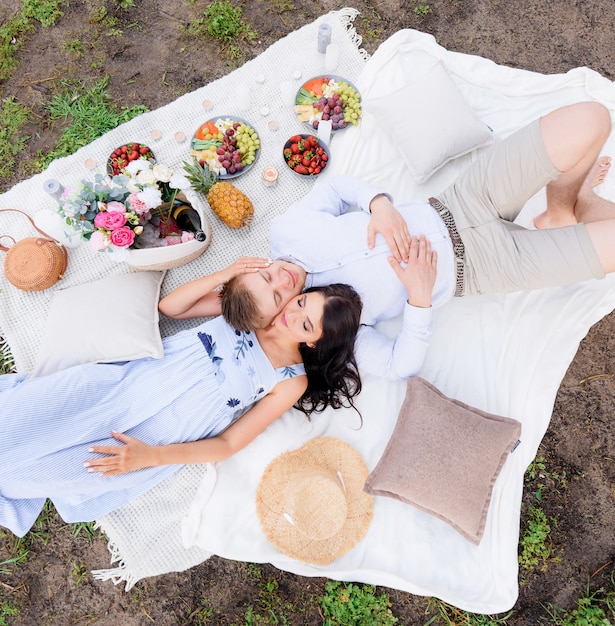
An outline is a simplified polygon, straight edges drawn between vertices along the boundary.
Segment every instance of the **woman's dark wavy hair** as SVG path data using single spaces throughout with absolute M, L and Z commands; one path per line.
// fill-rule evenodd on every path
M 350 407 L 358 411 L 352 399 L 361 391 L 362 385 L 354 354 L 354 347 L 356 335 L 359 328 L 362 305 L 360 297 L 354 289 L 348 285 L 338 283 L 325 286 L 308 288 L 304 293 L 321 292 L 325 299 L 322 323 L 322 335 L 313 348 L 301 343 L 300 350 L 308 379 L 308 387 L 294 407 L 309 416 L 314 412 L 321 412 L 329 406 L 333 408 Z

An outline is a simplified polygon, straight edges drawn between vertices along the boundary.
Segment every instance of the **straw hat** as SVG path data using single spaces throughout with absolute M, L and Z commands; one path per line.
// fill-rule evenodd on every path
M 257 512 L 264 532 L 270 542 L 287 555 L 304 562 L 320 565 L 326 565 L 343 555 L 357 544 L 366 534 L 373 515 L 373 497 L 362 490 L 368 475 L 367 467 L 359 454 L 348 443 L 332 438 L 320 438 L 309 441 L 296 450 L 284 453 L 272 461 L 265 470 L 257 490 L 256 499 Z

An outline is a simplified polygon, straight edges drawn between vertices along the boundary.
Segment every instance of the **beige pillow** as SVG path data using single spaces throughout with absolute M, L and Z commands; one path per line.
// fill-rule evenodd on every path
M 85 363 L 126 361 L 146 357 L 160 358 L 164 355 L 159 325 L 158 302 L 165 271 L 152 271 L 118 275 L 60 290 L 54 292 L 43 338 L 35 366 L 29 377 L 48 375 L 75 365 Z
M 452 159 L 463 155 L 493 142 L 493 136 L 488 126 L 480 120 L 455 84 L 445 67 L 438 61 L 428 71 L 391 94 L 377 98 L 367 99 L 363 102 L 363 109 L 376 117 L 383 132 L 387 134 L 398 150 L 414 179 L 421 184 Z
M 482 538 L 494 484 L 509 454 L 519 439 L 522 425 L 516 420 L 488 413 L 447 397 L 420 376 L 408 380 L 406 396 L 394 430 L 381 458 L 365 483 L 365 491 L 374 495 L 387 496 L 412 505 L 448 523 L 472 543 L 478 544 Z

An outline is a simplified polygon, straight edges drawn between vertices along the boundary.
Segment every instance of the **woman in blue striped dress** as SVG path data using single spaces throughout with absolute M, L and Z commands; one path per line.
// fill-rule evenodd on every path
M 248 333 L 235 330 L 219 317 L 164 339 L 163 359 L 146 358 L 120 363 L 79 365 L 49 376 L 27 379 L 24 373 L 0 375 L 0 524 L 19 536 L 25 535 L 37 518 L 46 498 L 50 498 L 65 522 L 92 521 L 146 492 L 185 464 L 221 461 L 248 444 L 280 415 L 293 406 L 308 415 L 329 406 L 351 405 L 361 386 L 353 354 L 354 338 L 359 325 L 361 306 L 360 297 L 347 285 L 333 285 L 304 292 L 290 301 L 269 327 Z M 212 290 L 238 273 L 258 271 L 265 261 L 244 257 L 226 269 L 201 279 L 200 289 Z M 164 299 L 182 298 L 181 287 Z

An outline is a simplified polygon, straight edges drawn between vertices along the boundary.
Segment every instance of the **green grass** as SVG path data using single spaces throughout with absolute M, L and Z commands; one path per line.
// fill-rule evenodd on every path
M 359 585 L 351 583 L 346 584 L 336 581 L 329 581 L 326 585 L 326 592 L 319 600 L 324 619 L 323 626 L 353 626 L 357 625 L 366 626 L 391 626 L 398 623 L 398 619 L 391 613 L 389 597 L 386 593 L 376 594 L 375 587 L 370 585 Z
M 7 80 L 19 64 L 16 58 L 16 54 L 27 39 L 27 35 L 34 30 L 36 21 L 44 27 L 53 26 L 59 18 L 63 16 L 61 8 L 67 4 L 66 0 L 23 0 L 21 12 L 12 16 L 0 25 L 0 82 Z
M 0 179 L 7 178 L 12 174 L 16 164 L 16 157 L 23 149 L 29 137 L 20 135 L 21 128 L 27 122 L 29 114 L 28 108 L 16 102 L 14 97 L 9 97 L 2 100 L 2 106 L 0 110 L 0 154 L 4 155 L 0 162 Z
M 443 623 L 449 626 L 495 626 L 505 624 L 515 611 L 510 611 L 502 616 L 477 614 L 464 611 L 435 598 L 429 598 L 428 607 L 430 612 L 437 611 L 427 622 L 426 621 L 424 626 L 430 626 Z
M 600 588 L 590 594 L 589 586 L 578 600 L 577 605 L 571 611 L 567 612 L 551 603 L 546 607 L 552 622 L 555 626 L 612 626 L 615 622 L 615 573 L 611 575 L 610 583 L 608 588 Z
M 552 518 L 548 519 L 543 510 L 535 506 L 530 506 L 528 522 L 520 540 L 520 545 L 519 564 L 522 569 L 527 570 L 533 570 L 540 566 L 543 570 L 546 569 L 548 560 L 551 556 L 551 548 L 550 539 L 551 525 L 554 521 Z
M 245 57 L 241 47 L 246 42 L 254 39 L 259 35 L 243 19 L 243 11 L 241 7 L 235 6 L 227 0 L 221 0 L 212 3 L 206 7 L 203 17 L 191 20 L 185 30 L 191 37 L 208 37 L 218 42 L 222 52 L 227 54 L 236 63 L 242 62 Z
M 8 626 L 12 623 L 15 623 L 11 620 L 7 620 L 7 618 L 19 616 L 19 611 L 18 607 L 11 602 L 6 600 L 5 600 L 0 603 L 0 626 Z
M 108 77 L 96 81 L 91 85 L 84 85 L 77 81 L 66 81 L 62 83 L 62 89 L 51 101 L 46 107 L 49 113 L 51 121 L 63 125 L 58 141 L 54 149 L 42 156 L 39 165 L 42 170 L 53 160 L 73 153 L 115 127 L 147 111 L 147 107 L 141 106 L 119 109 L 112 104 L 106 90 L 108 83 Z
M 0 82 L 7 80 L 19 64 L 16 58 L 16 54 L 21 47 L 28 33 L 33 32 L 34 28 L 32 21 L 20 15 L 15 15 L 10 18 L 0 26 Z
M 22 16 L 29 20 L 35 20 L 41 23 L 42 26 L 47 27 L 53 26 L 59 18 L 61 18 L 64 14 L 60 8 L 68 4 L 66 0 L 23 0 L 22 12 Z
M 9 557 L 0 562 L 0 575 L 6 576 L 10 576 L 16 568 L 27 560 L 29 552 L 26 546 L 27 542 L 26 538 L 22 538 L 16 537 L 8 531 L 0 530 L 0 536 L 3 540 L 4 545 L 8 547 Z
M 259 588 L 257 597 L 255 602 L 247 607 L 245 617 L 245 626 L 263 626 L 286 625 L 290 626 L 295 623 L 291 616 L 301 609 L 283 599 L 279 593 L 279 582 L 273 577 L 264 578 L 263 569 L 255 564 L 246 564 L 248 578 L 257 583 Z

